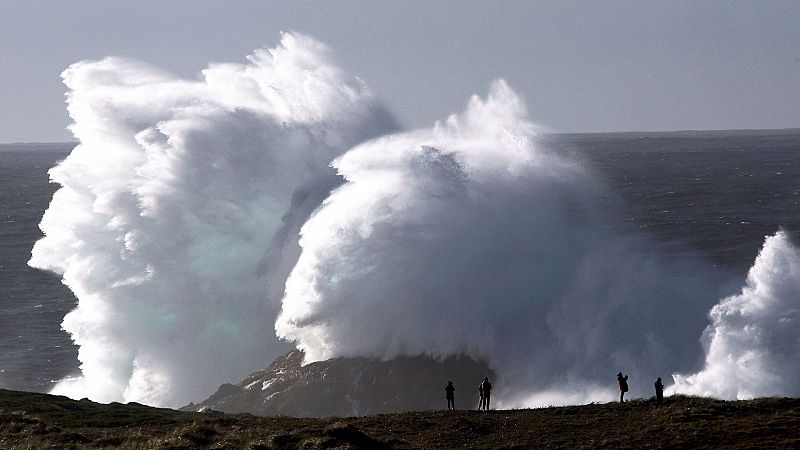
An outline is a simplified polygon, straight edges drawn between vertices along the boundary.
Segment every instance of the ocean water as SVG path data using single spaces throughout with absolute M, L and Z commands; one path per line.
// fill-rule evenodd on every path
M 78 302 L 56 275 L 28 267 L 26 263 L 29 258 L 33 243 L 42 236 L 38 224 L 58 186 L 49 183 L 47 170 L 68 154 L 74 144 L 0 145 L 0 388 L 45 392 L 55 381 L 78 369 L 77 347 L 73 346 L 67 333 L 60 329 L 60 323 L 64 315 Z
M 678 252 L 696 251 L 716 264 L 744 276 L 756 257 L 766 236 L 774 233 L 780 226 L 797 231 L 800 224 L 800 130 L 787 130 L 596 134 L 558 136 L 552 144 L 565 152 L 575 152 L 597 176 L 607 183 L 609 195 L 620 196 L 628 207 L 626 221 L 634 227 L 644 230 Z
M 800 229 L 800 130 L 553 135 L 543 138 L 544 144 L 579 161 L 604 184 L 610 201 L 620 200 L 626 206 L 618 233 L 644 232 L 662 243 L 666 255 L 695 254 L 721 269 L 743 277 L 757 255 L 765 237 L 782 227 L 792 230 Z M 26 265 L 33 243 L 42 236 L 37 226 L 57 186 L 48 183 L 47 170 L 67 155 L 73 144 L 0 145 L 0 388 L 45 392 L 57 380 L 78 370 L 77 350 L 59 324 L 64 315 L 75 305 L 76 299 L 55 275 L 30 268 Z

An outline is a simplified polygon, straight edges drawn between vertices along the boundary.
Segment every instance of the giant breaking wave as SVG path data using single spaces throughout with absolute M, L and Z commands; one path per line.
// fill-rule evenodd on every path
M 670 390 L 729 398 L 799 394 L 797 312 L 800 308 L 800 256 L 787 231 L 769 237 L 740 294 L 731 295 L 728 278 L 702 261 L 666 259 L 655 242 L 618 224 L 620 208 L 582 166 L 540 146 L 522 100 L 502 81 L 494 82 L 486 98 L 472 97 L 465 111 L 427 129 L 397 133 L 393 119 L 360 80 L 335 67 L 324 44 L 291 32 L 273 49 L 256 51 L 246 64 L 211 64 L 198 80 L 183 80 L 138 62 L 116 58 L 77 63 L 64 72 L 72 131 L 81 144 L 50 173 L 60 186 L 40 225 L 46 236 L 35 245 L 30 265 L 59 273 L 80 301 L 62 324 L 80 347 L 81 376 L 61 381 L 52 392 L 102 401 L 132 401 L 173 407 L 203 397 L 220 383 L 240 378 L 286 350 L 287 340 L 304 350 L 308 361 L 340 356 L 392 357 L 423 354 L 438 358 L 461 353 L 488 362 L 501 378 L 498 392 L 502 406 L 528 406 L 613 399 L 613 376 L 619 369 L 631 374 L 632 388 L 647 393 L 654 377 L 677 373 Z

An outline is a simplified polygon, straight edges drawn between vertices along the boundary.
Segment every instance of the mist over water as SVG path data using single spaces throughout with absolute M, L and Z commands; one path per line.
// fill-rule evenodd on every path
M 461 353 L 487 362 L 500 376 L 497 393 L 503 407 L 613 400 L 613 374 L 620 370 L 630 374 L 632 389 L 649 392 L 656 377 L 677 373 L 672 391 L 732 398 L 797 393 L 798 341 L 798 250 L 784 232 L 768 238 L 747 280 L 739 280 L 697 258 L 666 256 L 654 240 L 638 230 L 621 234 L 622 208 L 580 163 L 541 145 L 522 99 L 503 81 L 494 82 L 485 98 L 472 97 L 465 110 L 429 128 L 399 133 L 391 117 L 363 84 L 334 65 L 325 46 L 303 35 L 286 34 L 277 48 L 256 51 L 246 64 L 213 64 L 196 80 L 182 80 L 138 62 L 116 58 L 74 64 L 64 73 L 73 132 L 81 144 L 49 174 L 60 186 L 40 225 L 46 237 L 35 245 L 30 265 L 60 273 L 80 302 L 62 324 L 80 347 L 81 377 L 61 381 L 53 392 L 79 398 L 176 406 L 204 398 L 221 383 L 235 380 L 259 368 L 294 344 L 312 361 L 341 356 L 389 357 L 424 354 L 438 358 Z

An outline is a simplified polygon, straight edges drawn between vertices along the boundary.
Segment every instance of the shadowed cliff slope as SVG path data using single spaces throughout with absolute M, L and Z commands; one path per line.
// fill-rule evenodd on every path
M 0 390 L 0 448 L 89 448 L 162 449 L 229 448 L 234 449 L 351 448 L 646 448 L 797 448 L 800 444 L 800 399 L 764 399 L 730 402 L 688 397 L 670 397 L 660 409 L 650 401 L 639 400 L 621 404 L 615 403 L 528 410 L 494 411 L 427 411 L 345 418 L 306 419 L 282 417 L 256 417 L 248 414 L 196 413 L 146 407 L 138 404 L 99 404 L 84 400 L 79 402 L 52 395 Z
M 456 406 L 462 408 L 476 408 L 478 401 L 477 386 L 486 375 L 494 381 L 494 375 L 486 365 L 464 357 L 436 361 L 428 357 L 398 358 L 388 361 L 379 361 L 362 358 L 338 358 L 301 366 L 303 355 L 301 351 L 293 351 L 276 360 L 267 368 L 247 376 L 237 384 L 224 384 L 209 398 L 197 404 L 191 404 L 180 409 L 187 411 L 201 411 L 209 409 L 230 413 L 247 413 L 264 416 L 284 415 L 296 417 L 353 416 L 420 410 L 439 409 L 446 405 L 444 388 L 448 381 L 453 381 L 456 388 Z

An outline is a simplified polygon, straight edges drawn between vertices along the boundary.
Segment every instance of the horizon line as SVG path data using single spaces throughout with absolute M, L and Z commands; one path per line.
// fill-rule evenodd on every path
M 794 132 L 800 132 L 800 126 L 796 127 L 772 128 L 753 128 L 731 129 L 689 129 L 667 130 L 637 130 L 615 131 L 568 131 L 542 132 L 541 135 L 589 135 L 612 134 L 668 134 L 691 133 L 747 132 L 760 132 L 771 131 Z M 79 140 L 73 141 L 30 141 L 0 142 L 1 146 L 14 145 L 39 145 L 80 144 Z

